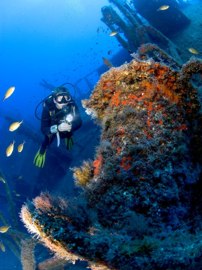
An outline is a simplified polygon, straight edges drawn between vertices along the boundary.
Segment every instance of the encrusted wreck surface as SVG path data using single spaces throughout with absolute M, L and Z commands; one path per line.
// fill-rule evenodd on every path
M 24 223 L 30 232 L 38 236 L 42 242 L 60 257 L 74 261 L 80 258 L 88 261 L 91 269 L 119 269 L 124 270 L 141 269 L 195 269 L 202 265 L 202 235 L 200 186 L 202 173 L 201 165 L 202 161 L 202 140 L 201 129 L 202 119 L 197 89 L 193 87 L 191 79 L 194 74 L 202 74 L 202 62 L 195 59 L 185 64 L 181 69 L 175 70 L 164 64 L 150 60 L 142 61 L 136 59 L 118 68 L 112 68 L 102 76 L 95 88 L 89 100 L 83 101 L 84 107 L 95 118 L 102 127 L 101 139 L 94 161 L 85 161 L 82 167 L 73 169 L 76 184 L 81 186 L 83 190 L 80 196 L 71 201 L 53 197 L 44 193 L 22 207 L 21 216 Z

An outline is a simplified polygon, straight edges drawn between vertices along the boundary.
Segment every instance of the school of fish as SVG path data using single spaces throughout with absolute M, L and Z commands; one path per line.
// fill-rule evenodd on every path
M 10 132 L 14 132 L 15 131 L 22 125 L 23 121 L 23 120 L 19 121 L 16 121 L 10 124 L 9 129 Z M 13 140 L 14 141 L 10 143 L 6 149 L 6 156 L 9 157 L 11 156 L 14 150 L 15 141 Z M 15 90 L 15 86 L 12 86 L 8 88 L 8 89 L 5 93 L 3 100 L 4 101 L 10 97 L 14 92 Z M 24 147 L 25 141 L 24 141 L 18 145 L 17 150 L 20 154 L 23 151 Z M 0 179 L 0 181 L 4 182 L 4 180 L 1 176 Z

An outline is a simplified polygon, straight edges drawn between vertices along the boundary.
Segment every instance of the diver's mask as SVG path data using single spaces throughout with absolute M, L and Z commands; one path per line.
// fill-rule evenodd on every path
M 71 98 L 70 96 L 65 93 L 66 94 L 60 94 L 55 97 L 55 101 L 59 104 L 68 104 L 70 102 Z

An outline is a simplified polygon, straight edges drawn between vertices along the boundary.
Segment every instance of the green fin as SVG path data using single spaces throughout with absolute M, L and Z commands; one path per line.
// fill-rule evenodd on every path
M 69 137 L 71 138 L 65 138 L 65 143 L 67 150 L 71 150 L 74 144 L 73 139 L 73 137 Z
M 39 149 L 36 154 L 34 158 L 34 161 L 33 162 L 36 167 L 43 168 L 45 163 L 46 155 L 46 151 L 42 154 L 40 153 L 40 149 Z

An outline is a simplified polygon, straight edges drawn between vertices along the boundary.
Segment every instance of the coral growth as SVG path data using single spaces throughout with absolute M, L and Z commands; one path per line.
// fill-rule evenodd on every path
M 54 257 L 48 259 L 39 264 L 37 268 L 39 270 L 60 270 L 64 269 L 64 268 L 67 263 L 67 261 L 63 259 L 57 258 L 59 257 L 54 256 Z
M 74 171 L 73 175 L 75 179 L 76 184 L 81 187 L 86 186 L 89 182 L 93 175 L 93 170 L 91 165 L 90 162 L 88 162 L 84 161 L 82 167 L 78 168 L 73 168 L 73 173 Z
M 200 104 L 197 91 L 191 83 L 191 75 L 202 72 L 202 62 L 194 59 L 180 70 L 171 68 L 164 64 L 150 60 L 144 61 L 135 59 L 129 63 L 117 68 L 112 68 L 102 76 L 95 88 L 89 100 L 84 100 L 83 104 L 102 126 L 101 142 L 94 161 L 75 171 L 78 180 L 84 189 L 81 195 L 75 200 L 64 203 L 61 199 L 54 198 L 47 194 L 43 194 L 30 203 L 24 205 L 21 212 L 21 218 L 30 232 L 35 234 L 58 256 L 71 261 L 82 257 L 89 262 L 92 269 L 98 268 L 128 270 L 137 269 L 199 269 L 202 264 L 202 242 L 200 238 L 202 233 L 200 184 L 202 173 L 202 155 L 201 146 L 202 142 Z
M 159 62 L 169 65 L 169 68 L 180 69 L 181 67 L 180 63 L 179 63 L 172 57 L 166 52 L 158 47 L 157 45 L 151 43 L 147 43 L 140 46 L 137 51 L 137 54 L 132 54 L 132 56 L 146 60 L 146 59 L 151 58 L 156 61 Z
M 22 266 L 23 270 L 35 270 L 36 268 L 35 260 L 34 255 L 34 248 L 36 244 L 34 240 L 29 238 L 21 241 L 22 246 L 21 253 L 21 258 Z

